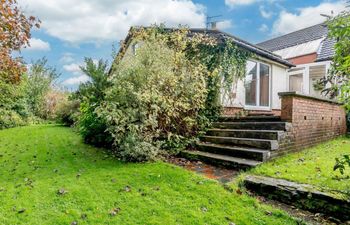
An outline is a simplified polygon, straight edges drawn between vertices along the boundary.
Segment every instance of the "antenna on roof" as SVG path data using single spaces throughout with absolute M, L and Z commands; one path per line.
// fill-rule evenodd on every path
M 214 16 L 206 16 L 206 27 L 207 31 L 209 29 L 217 29 L 217 23 L 221 21 L 219 20 L 212 20 L 216 18 L 222 17 L 222 15 L 216 15 Z

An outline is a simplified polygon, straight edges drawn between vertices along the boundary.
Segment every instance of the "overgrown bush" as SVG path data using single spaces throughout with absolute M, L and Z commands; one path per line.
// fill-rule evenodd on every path
M 80 107 L 79 126 L 79 130 L 85 142 L 92 145 L 100 147 L 111 147 L 112 145 L 113 139 L 110 133 L 108 132 L 107 131 L 107 127 L 106 123 L 103 118 L 100 117 L 96 114 L 94 106 L 89 105 L 87 102 L 83 102 Z
M 0 78 L 0 129 L 9 128 L 19 126 L 26 125 L 29 115 L 25 99 L 24 88 L 23 83 L 16 84 L 12 84 L 7 82 Z
M 79 115 L 79 108 L 80 104 L 78 100 L 75 100 L 69 99 L 69 96 L 66 96 L 66 98 L 62 99 L 58 105 L 56 111 L 55 110 L 56 115 L 55 117 L 57 121 L 67 126 L 72 126 L 77 122 Z
M 10 128 L 18 126 L 22 126 L 27 124 L 27 121 L 23 119 L 23 117 L 13 110 L 9 110 L 3 109 L 0 108 L 0 129 Z
M 201 126 L 198 122 L 199 112 L 204 109 L 204 105 L 206 98 L 206 68 L 200 64 L 187 59 L 185 50 L 188 42 L 186 34 L 177 35 L 182 40 L 171 40 L 179 42 L 173 48 L 169 47 L 168 39 L 164 36 L 152 33 L 137 51 L 137 56 L 127 56 L 116 66 L 111 78 L 112 86 L 106 92 L 105 100 L 98 110 L 99 116 L 106 119 L 108 131 L 112 134 L 116 151 L 122 158 L 131 161 L 143 161 L 153 159 L 159 151 L 158 145 L 164 148 L 181 139 L 193 138 Z

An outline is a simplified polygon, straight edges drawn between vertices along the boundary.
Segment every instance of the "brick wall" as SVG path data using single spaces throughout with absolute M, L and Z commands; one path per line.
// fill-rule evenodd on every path
M 288 122 L 287 129 L 280 143 L 280 150 L 277 152 L 286 152 L 300 150 L 304 148 L 309 147 L 324 141 L 337 137 L 346 133 L 346 114 L 342 105 L 333 101 L 318 98 L 299 94 L 292 92 L 287 92 L 285 93 L 280 93 L 282 109 L 281 110 L 281 119 Z
M 311 63 L 315 62 L 317 58 L 317 53 L 313 53 L 311 54 L 300 56 L 293 58 L 288 59 L 288 61 L 289 61 L 295 65 L 297 65 Z

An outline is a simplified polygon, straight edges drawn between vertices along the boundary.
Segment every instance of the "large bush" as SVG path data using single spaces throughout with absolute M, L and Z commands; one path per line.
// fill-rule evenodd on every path
M 0 78 L 0 129 L 8 128 L 18 126 L 25 125 L 29 115 L 25 99 L 25 94 L 24 87 L 23 83 L 16 84 L 12 84 L 7 82 Z
M 66 126 L 71 126 L 75 125 L 78 119 L 80 114 L 79 113 L 80 102 L 71 98 L 68 93 L 66 93 L 63 98 L 61 98 L 59 103 L 57 105 L 55 111 L 55 118 L 57 122 L 61 123 Z
M 199 112 L 203 109 L 206 98 L 206 69 L 200 63 L 188 60 L 185 50 L 187 46 L 187 35 L 178 33 L 179 40 L 171 40 L 174 46 L 170 47 L 168 37 L 152 32 L 137 51 L 136 56 L 126 54 L 124 58 L 115 68 L 111 78 L 112 86 L 106 92 L 105 100 L 98 110 L 98 115 L 106 120 L 108 131 L 112 134 L 116 151 L 122 159 L 132 161 L 144 161 L 152 159 L 158 154 L 159 147 L 175 146 L 194 136 L 201 126 L 198 122 Z

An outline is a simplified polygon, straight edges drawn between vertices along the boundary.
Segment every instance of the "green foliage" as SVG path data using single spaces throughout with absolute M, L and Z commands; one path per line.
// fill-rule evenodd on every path
M 78 100 L 70 99 L 68 95 L 66 95 L 65 98 L 61 99 L 57 107 L 57 109 L 55 113 L 56 115 L 56 120 L 61 123 L 67 126 L 73 126 L 76 122 L 78 119 L 79 115 L 79 111 L 80 103 Z
M 18 126 L 25 125 L 27 119 L 29 115 L 25 99 L 24 91 L 24 87 L 23 83 L 14 84 L 7 82 L 0 78 L 0 129 L 8 128 Z
M 45 113 L 44 108 L 46 97 L 49 92 L 53 87 L 54 82 L 59 76 L 55 68 L 49 67 L 47 64 L 47 58 L 42 58 L 33 63 L 30 67 L 26 83 L 26 88 L 25 92 L 27 104 L 30 112 L 35 116 L 45 119 L 50 116 Z
M 80 113 L 78 121 L 79 121 L 79 131 L 82 136 L 84 139 L 85 143 L 93 144 L 93 145 L 101 147 L 111 147 L 113 140 L 112 136 L 107 132 L 106 133 L 107 128 L 106 123 L 103 118 L 100 118 L 95 112 L 95 108 L 87 102 L 82 102 L 80 106 Z
M 174 141 L 178 137 L 193 137 L 200 127 L 197 120 L 200 110 L 204 109 L 204 104 L 206 96 L 206 68 L 194 60 L 189 61 L 186 57 L 187 37 L 185 32 L 180 31 L 172 36 L 148 30 L 142 35 L 147 35 L 146 40 L 138 49 L 136 56 L 126 54 L 122 61 L 116 66 L 111 78 L 112 86 L 106 92 L 106 98 L 103 104 L 99 109 L 99 115 L 106 119 L 108 126 L 108 130 L 113 136 L 117 153 L 130 152 L 125 146 L 139 146 L 145 150 L 144 146 L 151 145 L 155 147 L 162 144 Z M 136 141 L 133 145 L 124 145 L 131 140 Z M 130 155 L 132 161 L 139 160 Z M 154 158 L 152 153 L 149 158 Z
M 342 158 L 338 159 L 340 158 L 335 158 L 336 162 L 333 168 L 334 171 L 339 170 L 339 172 L 343 175 L 345 170 L 345 166 L 348 165 L 350 169 L 350 155 L 346 154 L 348 155 L 343 155 Z
M 329 31 L 329 38 L 336 40 L 334 47 L 335 53 L 331 67 L 328 75 L 324 78 L 323 78 L 314 85 L 317 89 L 321 90 L 326 95 L 332 98 L 340 97 L 340 100 L 344 102 L 346 107 L 349 112 L 350 108 L 350 87 L 349 89 L 350 83 L 349 77 L 350 73 L 350 42 L 349 38 L 350 34 L 350 13 L 348 10 L 341 13 L 334 17 L 329 17 L 327 24 Z
M 99 117 L 95 111 L 96 107 L 101 104 L 105 97 L 104 91 L 110 86 L 108 79 L 108 62 L 100 60 L 96 63 L 90 58 L 85 58 L 85 65 L 81 69 L 91 80 L 80 85 L 75 97 L 80 100 L 81 104 L 80 111 L 80 115 L 78 121 L 79 130 L 85 142 L 97 146 L 110 147 L 112 142 L 112 138 L 110 134 L 106 131 L 107 129 L 106 123 L 104 119 Z
M 204 34 L 191 34 L 187 28 L 181 28 L 169 31 L 162 26 L 155 26 L 147 29 L 138 28 L 131 31 L 133 41 L 130 45 L 139 44 L 136 55 L 125 48 L 124 53 L 118 56 L 117 63 L 113 65 L 111 79 L 112 85 L 106 89 L 105 101 L 97 108 L 97 118 L 102 118 L 107 124 L 107 130 L 112 136 L 115 149 L 119 156 L 130 161 L 142 161 L 153 159 L 160 149 L 174 152 L 194 142 L 199 131 L 203 130 L 211 120 L 215 119 L 221 112 L 220 92 L 230 90 L 235 81 L 245 76 L 245 67 L 247 59 L 252 55 L 248 52 L 237 47 L 228 37 L 223 40 L 214 39 Z M 144 146 L 153 146 L 148 153 Z

